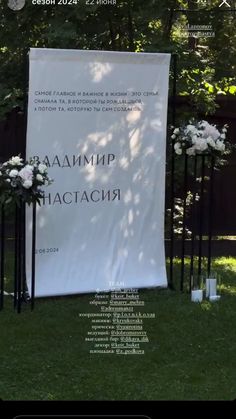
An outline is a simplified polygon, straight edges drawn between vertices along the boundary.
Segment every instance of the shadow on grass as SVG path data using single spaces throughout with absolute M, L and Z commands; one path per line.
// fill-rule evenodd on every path
M 218 288 L 218 292 L 224 294 L 236 295 L 236 258 L 230 257 L 220 257 L 212 259 L 212 275 L 210 276 L 217 278 Z M 208 277 L 207 272 L 207 259 L 203 257 L 202 268 L 202 273 L 201 278 L 197 278 L 198 261 L 195 257 L 194 263 L 194 267 L 195 283 L 197 282 L 205 284 L 205 279 Z M 174 262 L 174 290 L 180 290 L 181 268 L 181 259 L 175 257 Z M 190 258 L 186 258 L 185 261 L 184 284 L 184 291 L 187 292 L 189 291 L 190 276 Z M 169 266 L 168 259 L 167 262 L 167 271 L 168 273 Z
M 236 295 L 236 258 L 230 257 L 219 257 L 212 259 L 212 277 L 217 277 L 218 287 L 218 292 L 224 294 Z M 13 251 L 8 251 L 6 255 L 5 262 L 5 291 L 9 292 L 13 292 L 14 263 L 14 255 Z M 180 290 L 181 270 L 181 258 L 174 258 L 174 279 L 173 283 L 175 292 Z M 204 285 L 205 281 L 207 277 L 207 259 L 203 257 L 202 268 L 202 274 L 201 278 L 197 278 L 198 261 L 195 257 L 194 264 L 194 272 L 195 284 L 197 280 Z M 190 276 L 190 258 L 185 258 L 184 287 L 184 292 L 189 292 Z M 169 261 L 167 258 L 167 276 L 169 272 Z

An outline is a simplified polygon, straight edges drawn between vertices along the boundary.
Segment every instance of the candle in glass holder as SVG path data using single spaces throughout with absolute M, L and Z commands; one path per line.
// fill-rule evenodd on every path
M 207 278 L 206 281 L 206 297 L 216 296 L 217 292 L 216 287 L 217 283 L 216 285 L 216 278 Z
M 209 297 L 209 301 L 212 302 L 218 301 L 220 299 L 220 295 L 213 295 Z
M 203 291 L 199 289 L 197 290 L 192 290 L 191 293 L 191 301 L 194 302 L 202 302 L 203 298 Z

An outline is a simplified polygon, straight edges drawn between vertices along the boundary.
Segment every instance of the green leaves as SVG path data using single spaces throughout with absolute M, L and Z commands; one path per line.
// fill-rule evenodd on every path
M 236 93 L 236 86 L 235 85 L 231 85 L 233 86 L 230 86 L 228 90 L 230 94 L 235 95 Z
M 196 112 L 214 113 L 216 109 L 216 97 L 220 95 L 236 95 L 235 61 L 236 51 L 236 36 L 234 19 L 231 13 L 219 13 L 217 0 L 211 0 L 211 8 L 215 8 L 213 12 L 206 13 L 205 6 L 198 4 L 199 13 L 175 11 L 183 8 L 187 10 L 192 5 L 196 5 L 196 1 L 178 0 L 146 0 L 144 5 L 143 0 L 119 0 L 115 6 L 110 5 L 88 4 L 83 0 L 77 4 L 64 7 L 57 5 L 35 6 L 28 2 L 20 12 L 14 13 L 7 7 L 7 2 L 2 2 L 0 6 L 0 118 L 15 105 L 23 106 L 23 92 L 25 88 L 26 60 L 26 55 L 30 47 L 65 48 L 146 52 L 174 52 L 178 54 L 177 95 L 188 96 Z M 210 26 L 214 37 L 208 38 L 203 36 L 193 39 L 186 28 L 189 24 L 204 25 Z M 183 35 L 184 30 L 188 37 Z M 171 83 L 173 78 L 171 74 Z

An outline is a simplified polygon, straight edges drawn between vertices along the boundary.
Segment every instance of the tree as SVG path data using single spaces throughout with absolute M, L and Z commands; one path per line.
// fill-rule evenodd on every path
M 197 6 L 196 0 L 146 0 L 144 5 L 143 0 L 117 0 L 117 5 L 86 4 L 85 0 L 74 0 L 74 4 L 66 7 L 56 6 L 34 6 L 29 0 L 21 11 L 15 13 L 7 7 L 7 1 L 0 3 L 0 113 L 1 117 L 14 105 L 22 106 L 27 77 L 27 53 L 30 47 L 66 48 L 130 51 L 143 52 L 175 52 L 178 56 L 178 69 L 177 92 L 195 103 L 196 110 L 207 112 L 215 112 L 215 99 L 218 94 L 236 94 L 235 65 L 236 43 L 236 34 L 234 30 L 236 16 L 218 8 L 218 0 L 211 0 L 211 12 L 206 13 L 204 5 L 199 6 L 199 12 L 195 13 L 188 11 Z M 185 38 L 187 24 L 212 25 L 212 32 L 215 32 L 215 37 Z

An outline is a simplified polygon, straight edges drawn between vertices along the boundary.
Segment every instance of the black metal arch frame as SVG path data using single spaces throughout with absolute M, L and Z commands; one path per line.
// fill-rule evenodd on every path
M 14 227 L 14 282 L 13 305 L 19 314 L 21 311 L 22 303 L 27 300 L 26 270 L 26 253 L 25 228 L 26 224 L 25 221 L 26 213 L 25 203 L 21 203 L 19 206 L 15 204 Z M 1 265 L 0 274 L 0 310 L 2 310 L 4 305 L 4 298 L 5 292 L 4 288 L 5 270 L 5 259 L 6 254 L 5 250 L 6 246 L 5 225 L 5 213 L 6 209 L 3 204 L 1 207 L 1 258 L 0 267 Z M 36 233 L 36 202 L 31 205 L 32 213 L 32 241 L 31 264 L 31 310 L 33 310 L 35 301 L 35 255 Z

